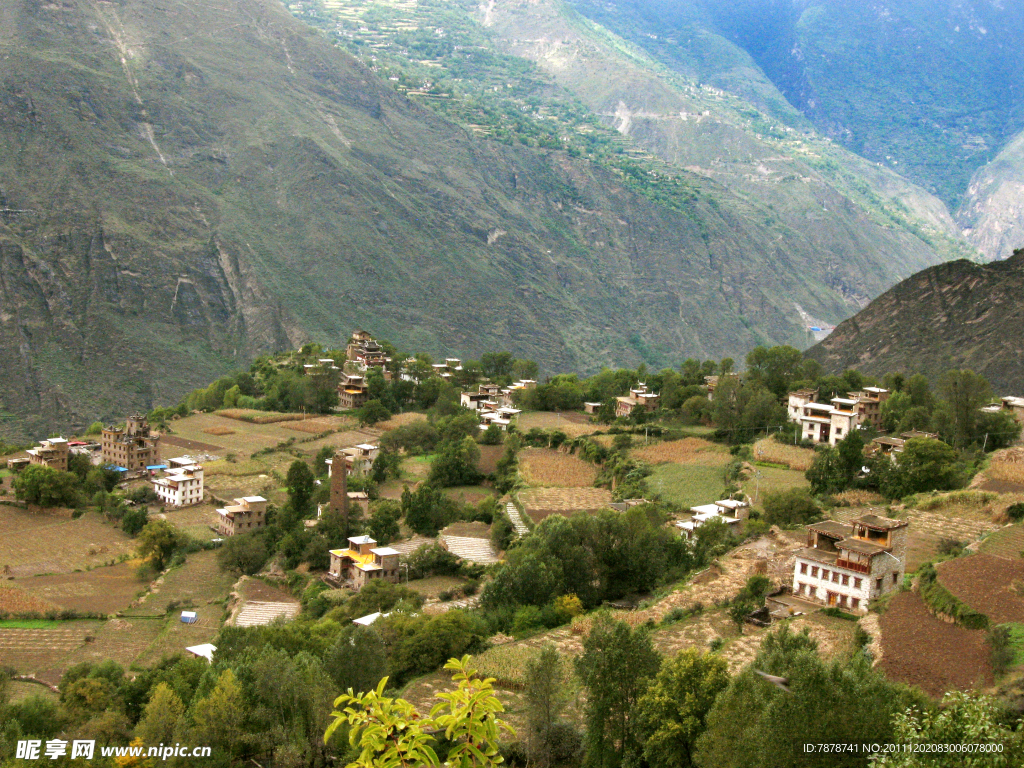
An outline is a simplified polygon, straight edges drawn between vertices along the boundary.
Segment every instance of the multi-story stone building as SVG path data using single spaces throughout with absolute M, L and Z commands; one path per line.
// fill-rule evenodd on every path
M 870 600 L 898 589 L 905 570 L 908 522 L 868 514 L 853 520 L 848 524 L 826 520 L 808 527 L 807 547 L 796 551 L 794 567 L 793 594 L 817 602 L 853 611 L 866 612 Z
M 343 373 L 337 388 L 339 397 L 339 407 L 344 410 L 356 410 L 366 403 L 369 398 L 369 389 L 364 376 Z
M 142 416 L 134 416 L 128 419 L 125 428 L 111 425 L 103 428 L 101 435 L 101 456 L 103 465 L 112 465 L 126 469 L 130 472 L 144 471 L 146 467 L 157 464 L 157 456 L 158 438 L 151 434 L 151 428 Z
M 217 510 L 218 517 L 216 527 L 218 533 L 222 536 L 230 536 L 254 531 L 264 528 L 266 524 L 267 500 L 259 495 L 234 499 L 235 504 Z
M 41 441 L 40 445 L 27 451 L 29 464 L 49 467 L 56 470 L 63 471 L 68 471 L 69 445 L 66 439 L 59 437 Z
M 381 579 L 394 583 L 398 583 L 399 558 L 400 552 L 388 547 L 377 547 L 375 540 L 367 535 L 348 538 L 349 548 L 329 551 L 331 557 L 329 573 L 335 580 L 348 583 L 357 591 L 374 579 Z
M 649 412 L 657 408 L 660 396 L 650 391 L 645 383 L 639 383 L 637 388 L 631 389 L 629 395 L 616 398 L 616 408 L 615 413 L 616 417 L 629 417 L 637 407 Z

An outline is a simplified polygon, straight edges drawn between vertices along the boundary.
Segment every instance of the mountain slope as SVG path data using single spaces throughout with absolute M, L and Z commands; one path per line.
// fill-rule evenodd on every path
M 967 237 L 979 250 L 993 258 L 1000 259 L 1009 257 L 1015 250 L 1024 246 L 1024 132 L 1022 132 L 990 163 L 979 169 L 973 176 L 957 218 Z
M 1024 376 L 1024 268 L 1024 249 L 1004 261 L 983 265 L 961 260 L 929 268 L 895 286 L 853 317 L 841 323 L 829 337 L 805 353 L 807 357 L 820 361 L 827 371 L 837 373 L 849 367 L 879 376 L 889 372 L 921 372 L 935 376 L 953 368 L 967 368 L 986 376 L 999 394 L 1021 394 Z
M 865 158 L 883 163 L 942 198 L 955 211 L 973 173 L 1004 147 L 1024 126 L 1024 56 L 1017 42 L 1024 31 L 1024 5 L 990 0 L 878 0 L 869 3 L 840 0 L 740 0 L 730 3 L 700 0 L 572 0 L 580 11 L 691 69 L 722 88 L 749 97 L 779 117 L 787 117 L 777 98 L 764 87 L 763 76 L 817 129 Z M 721 51 L 730 44 L 739 52 L 723 58 Z
M 826 222 L 829 238 L 809 238 L 798 221 L 775 221 L 755 193 L 729 189 L 726 181 L 686 171 L 633 184 L 625 173 L 557 149 L 504 144 L 479 138 L 402 95 L 272 0 L 203 0 L 167 6 L 141 0 L 13 0 L 0 6 L 0 237 L 0 364 L 7 386 L 0 390 L 0 434 L 31 437 L 178 400 L 184 392 L 260 354 L 311 340 L 337 345 L 358 325 L 417 349 L 470 356 L 501 347 L 538 360 L 544 371 L 592 371 L 605 364 L 672 364 L 686 357 L 742 356 L 755 343 L 806 344 L 808 337 L 797 306 L 814 317 L 837 320 L 901 275 L 942 258 L 913 226 L 883 217 L 823 188 L 814 216 Z

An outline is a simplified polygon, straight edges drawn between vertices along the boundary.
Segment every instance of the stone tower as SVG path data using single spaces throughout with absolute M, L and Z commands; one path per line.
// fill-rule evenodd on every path
M 341 515 L 347 527 L 349 516 L 349 501 L 347 493 L 347 465 L 345 455 L 339 451 L 333 457 L 331 468 L 330 508 Z

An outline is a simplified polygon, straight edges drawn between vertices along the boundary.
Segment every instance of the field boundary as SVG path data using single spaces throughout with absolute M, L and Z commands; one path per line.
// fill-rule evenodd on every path
M 975 610 L 954 595 L 939 582 L 938 575 L 935 564 L 930 562 L 922 565 L 918 572 L 918 591 L 929 610 L 940 620 L 950 621 L 968 629 L 975 629 L 987 630 L 991 624 L 988 616 Z

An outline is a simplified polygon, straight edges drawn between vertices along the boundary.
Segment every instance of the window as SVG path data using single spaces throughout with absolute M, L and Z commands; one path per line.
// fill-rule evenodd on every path
M 898 583 L 899 577 L 899 573 L 895 571 L 892 575 L 893 583 L 894 585 Z
M 857 589 L 861 589 L 862 582 L 862 578 L 855 577 L 854 580 L 854 587 Z
M 840 595 L 839 598 L 839 605 L 842 607 L 846 607 L 847 598 L 846 595 Z
M 883 587 L 883 578 L 877 578 L 876 581 L 876 590 L 881 591 Z
M 842 577 L 842 584 L 846 587 L 849 583 L 849 576 L 844 574 Z
M 840 574 L 837 572 L 832 572 L 832 582 L 837 583 L 838 583 L 840 579 L 839 580 Z
M 821 572 L 821 577 L 822 579 L 827 581 L 829 577 L 829 573 L 827 569 L 822 569 Z
M 800 567 L 800 573 L 802 574 L 806 574 L 807 572 L 808 567 L 806 563 L 802 563 Z
M 812 567 L 811 570 L 811 576 L 815 578 L 819 577 L 818 576 L 818 567 Z
M 859 607 L 859 598 L 851 598 L 851 608 L 856 609 L 860 608 Z

